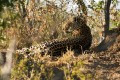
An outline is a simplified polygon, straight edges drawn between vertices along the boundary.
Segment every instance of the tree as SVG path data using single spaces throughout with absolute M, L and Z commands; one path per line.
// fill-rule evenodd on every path
M 112 0 L 105 0 L 105 4 L 104 9 L 105 19 L 104 32 L 104 40 L 96 47 L 96 51 L 104 51 L 108 49 L 108 47 L 112 46 L 116 40 L 116 39 L 118 35 L 116 33 L 116 36 L 111 35 L 113 33 L 114 33 L 114 30 L 117 30 L 115 32 L 118 31 L 119 31 L 119 27 L 118 29 L 115 29 L 109 30 L 110 26 L 109 28 L 110 20 L 110 8 L 111 2 Z M 110 37 L 112 36 L 112 38 Z M 114 2 L 115 1 L 113 1 L 113 2 Z M 110 36 L 109 34 L 110 33 Z
M 105 0 L 105 7 L 104 11 L 105 15 L 105 20 L 104 33 L 104 37 L 106 37 L 109 31 L 110 18 L 110 10 L 111 0 Z

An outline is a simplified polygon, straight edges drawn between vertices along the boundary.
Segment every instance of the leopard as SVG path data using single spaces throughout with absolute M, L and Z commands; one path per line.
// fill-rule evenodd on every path
M 68 32 L 73 34 L 72 35 L 71 37 L 67 37 L 62 39 L 55 39 L 48 41 L 42 42 L 36 46 L 33 46 L 30 47 L 29 50 L 27 48 L 27 51 L 32 51 L 36 49 L 34 48 L 37 47 L 36 48 L 42 56 L 43 55 L 47 54 L 53 56 L 57 56 L 61 55 L 67 51 L 68 50 L 79 50 L 80 52 L 82 51 L 89 50 L 90 47 L 92 43 L 92 36 L 91 31 L 89 25 L 88 27 L 85 19 L 84 19 L 80 16 L 74 16 L 76 17 L 72 17 L 74 18 L 64 26 L 70 27 L 64 32 Z

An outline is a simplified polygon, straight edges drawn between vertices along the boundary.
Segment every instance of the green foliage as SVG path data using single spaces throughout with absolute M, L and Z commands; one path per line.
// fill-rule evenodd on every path
M 12 70 L 12 74 L 11 79 L 16 79 L 14 80 L 18 79 L 29 80 L 27 79 L 34 80 L 44 80 L 42 79 L 49 80 L 54 80 L 52 79 L 56 76 L 61 79 L 62 79 L 63 76 L 64 80 L 78 80 L 76 79 L 84 80 L 89 79 L 91 80 L 93 77 L 93 75 L 89 73 L 85 73 L 83 72 L 85 69 L 84 61 L 81 60 L 76 58 L 73 59 L 72 55 L 66 59 L 65 58 L 65 57 L 58 58 L 58 60 L 56 61 L 50 59 L 53 57 L 45 56 L 40 56 L 40 54 L 39 53 L 33 54 L 29 55 L 31 54 L 22 53 L 24 54 L 17 53 L 13 56 L 15 57 L 13 61 L 14 61 L 14 68 Z M 60 70 L 61 71 L 65 74 L 61 76 Z M 59 76 L 55 75 L 58 73 L 59 73 Z M 61 63 L 61 59 L 63 59 L 62 61 Z M 56 67 L 57 69 L 57 70 L 55 69 Z M 71 53 L 69 52 L 70 55 Z M 68 54 L 64 54 L 67 55 L 68 55 Z M 60 63 L 59 61 L 60 59 Z
M 120 19 L 118 18 L 120 15 L 120 11 L 112 10 L 111 15 L 111 17 L 114 17 L 111 19 L 111 23 L 112 27 L 111 25 L 112 28 L 120 27 Z
M 13 8 L 9 8 L 5 7 L 4 10 L 1 11 L 0 18 L 0 47 L 4 42 L 4 47 L 6 43 L 7 44 L 9 44 L 5 42 L 9 42 L 8 41 L 10 37 L 11 36 L 7 36 L 10 35 L 8 33 L 11 31 L 7 32 L 6 33 L 6 29 L 13 27 L 15 24 L 16 19 L 15 21 L 16 18 L 17 20 L 18 14 L 17 13 L 13 11 Z M 8 35 L 6 35 L 7 33 Z
M 39 56 L 38 58 L 37 56 L 35 57 L 34 55 L 32 56 L 25 55 L 21 54 L 22 55 L 17 54 L 16 56 L 15 54 L 15 60 L 14 58 L 15 64 L 13 65 L 15 65 L 12 71 L 12 74 L 11 79 L 18 79 L 29 80 L 27 79 L 34 80 L 40 80 L 38 79 L 43 80 L 43 79 L 47 80 L 51 80 L 51 78 L 53 75 L 52 69 L 49 65 L 49 67 L 46 66 L 44 62 L 41 62 L 43 61 L 39 59 L 38 61 Z
M 97 3 L 93 0 L 92 2 L 91 0 L 91 5 L 87 6 L 91 9 L 94 10 L 103 10 L 104 8 L 104 1 L 100 1 Z
M 10 6 L 13 7 L 13 5 L 16 0 L 0 0 L 0 11 L 2 11 L 5 6 L 8 7 Z
M 112 4 L 117 4 L 118 2 L 118 0 L 112 0 Z

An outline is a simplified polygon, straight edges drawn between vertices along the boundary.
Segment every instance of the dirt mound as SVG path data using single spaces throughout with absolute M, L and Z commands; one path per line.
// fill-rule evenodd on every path
M 114 52 L 120 52 L 120 34 L 116 39 L 115 44 L 114 42 L 113 46 L 112 46 L 107 50 L 111 52 L 111 51 Z
M 120 34 L 115 40 L 115 42 L 105 51 L 100 52 L 98 53 L 94 53 L 96 54 L 94 58 L 93 58 L 89 61 L 88 62 L 90 63 L 86 64 L 86 65 L 88 69 L 88 73 L 89 72 L 92 74 L 94 74 L 96 79 L 101 80 L 119 80 L 120 78 Z

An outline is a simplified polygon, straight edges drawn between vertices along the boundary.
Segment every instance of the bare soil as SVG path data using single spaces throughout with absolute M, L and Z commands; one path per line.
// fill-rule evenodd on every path
M 108 36 L 108 41 L 106 43 L 109 43 L 109 44 L 109 47 L 108 45 L 106 49 L 108 49 L 103 51 L 97 52 L 95 52 L 95 57 L 93 57 L 90 59 L 89 59 L 87 64 L 86 65 L 89 73 L 94 74 L 94 76 L 95 76 L 97 80 L 120 80 L 120 35 L 116 35 L 116 36 L 114 35 L 110 35 L 112 36 Z M 111 42 L 113 43 L 111 44 L 108 42 L 111 40 L 115 42 Z M 105 45 L 105 44 L 101 47 L 107 46 Z M 101 49 L 100 46 L 99 48 Z

